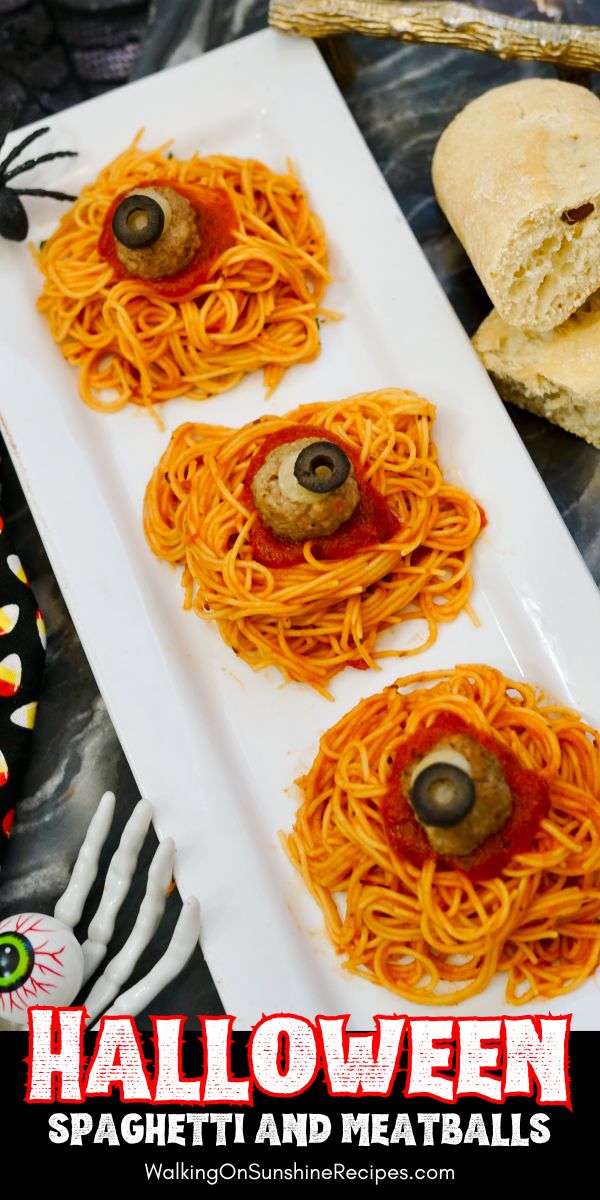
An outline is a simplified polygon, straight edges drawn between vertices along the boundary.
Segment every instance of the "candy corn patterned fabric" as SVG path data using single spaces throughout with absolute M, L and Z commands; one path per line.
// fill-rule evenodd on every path
M 44 622 L 21 562 L 9 541 L 4 521 L 0 514 L 0 864 L 10 835 L 23 773 L 28 758 L 45 658 L 46 638 Z

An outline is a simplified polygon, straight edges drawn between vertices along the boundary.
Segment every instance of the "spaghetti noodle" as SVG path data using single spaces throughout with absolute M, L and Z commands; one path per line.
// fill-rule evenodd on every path
M 255 670 L 275 664 L 287 679 L 306 681 L 327 696 L 326 682 L 345 666 L 373 667 L 381 655 L 412 654 L 435 640 L 438 623 L 453 620 L 468 603 L 472 587 L 470 569 L 471 547 L 482 525 L 482 511 L 466 493 L 444 482 L 430 434 L 435 410 L 430 403 L 410 392 L 388 389 L 329 404 L 306 405 L 288 415 L 264 417 L 238 430 L 188 423 L 177 429 L 148 486 L 143 523 L 150 547 L 158 557 L 184 567 L 185 606 L 204 619 L 216 620 L 225 642 Z M 387 542 L 375 542 L 334 561 L 321 560 L 317 540 L 301 543 L 300 563 L 272 567 L 257 559 L 252 543 L 258 515 L 247 497 L 248 476 L 266 440 L 288 429 L 292 437 L 298 421 L 325 431 L 349 449 L 366 482 L 382 496 L 401 524 Z M 384 628 L 418 620 L 427 623 L 427 641 L 410 648 L 375 652 L 376 637 Z
M 52 334 L 67 361 L 80 369 L 80 393 L 90 408 L 114 412 L 130 402 L 147 406 L 183 395 L 202 400 L 235 386 L 248 373 L 262 368 L 267 389 L 271 393 L 289 365 L 315 360 L 320 350 L 318 315 L 328 315 L 319 307 L 328 281 L 326 241 L 320 220 L 312 211 L 290 165 L 287 174 L 275 174 L 260 162 L 223 156 L 195 157 L 183 162 L 164 154 L 165 147 L 148 152 L 138 149 L 139 134 L 131 146 L 101 172 L 96 182 L 86 188 L 36 258 L 46 280 L 37 306 L 47 316 Z M 182 301 L 171 301 L 153 281 L 128 276 L 99 245 L 116 198 L 138 188 L 157 182 L 180 188 L 189 198 L 209 188 L 233 208 L 237 223 L 232 243 L 211 264 L 207 277 Z
M 299 782 L 305 795 L 285 847 L 322 911 L 329 936 L 348 969 L 414 1002 L 439 1005 L 461 1001 L 482 991 L 497 971 L 508 972 L 506 997 L 513 1004 L 560 995 L 578 986 L 597 968 L 600 953 L 600 735 L 570 709 L 550 704 L 531 686 L 505 678 L 497 669 L 478 665 L 411 676 L 360 703 L 321 739 L 319 752 L 309 774 Z M 448 716 L 460 718 L 470 727 L 493 737 L 525 767 L 547 780 L 551 806 L 527 850 L 514 855 L 497 876 L 476 882 L 432 857 L 420 867 L 396 856 L 385 834 L 384 811 L 394 756 L 406 738 Z

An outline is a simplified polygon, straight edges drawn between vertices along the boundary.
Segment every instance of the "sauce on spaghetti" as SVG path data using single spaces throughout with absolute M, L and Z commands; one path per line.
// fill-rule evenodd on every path
M 157 294 L 171 301 L 178 301 L 192 297 L 195 291 L 209 278 L 213 265 L 224 251 L 234 244 L 237 219 L 233 205 L 225 194 L 201 185 L 187 186 L 168 180 L 154 179 L 150 181 L 143 180 L 143 188 L 162 187 L 171 188 L 187 199 L 195 210 L 200 246 L 194 258 L 180 271 L 162 278 L 141 281 Z M 112 221 L 115 212 L 125 195 L 136 190 L 131 186 L 127 192 L 116 197 L 107 212 L 98 243 L 99 253 L 111 266 L 119 279 L 128 279 L 132 277 L 117 256 Z
M 249 536 L 254 556 L 260 564 L 270 567 L 287 567 L 305 562 L 303 547 L 306 543 L 280 538 L 268 528 L 257 509 L 251 491 L 252 481 L 270 453 L 278 446 L 308 437 L 329 441 L 343 449 L 353 467 L 360 494 L 360 500 L 352 516 L 334 533 L 311 539 L 311 549 L 316 560 L 331 561 L 352 557 L 354 553 L 371 545 L 389 541 L 400 528 L 401 522 L 384 497 L 364 476 L 358 455 L 346 443 L 326 429 L 306 424 L 297 424 L 281 430 L 267 438 L 251 461 L 246 476 L 243 502 L 257 514 Z
M 434 724 L 410 736 L 399 746 L 394 758 L 389 789 L 383 803 L 383 815 L 387 839 L 397 855 L 420 867 L 429 859 L 439 859 L 465 874 L 474 882 L 499 875 L 512 857 L 529 849 L 541 821 L 547 816 L 550 806 L 549 786 L 540 775 L 521 766 L 513 753 L 490 736 L 474 728 L 456 716 L 449 715 L 437 719 Z M 511 813 L 502 829 L 488 837 L 478 848 L 468 855 L 442 858 L 435 852 L 404 791 L 401 780 L 403 771 L 414 762 L 428 753 L 440 739 L 458 733 L 467 733 L 494 754 L 499 761 L 512 795 L 513 804 Z
M 498 971 L 506 975 L 506 1000 L 515 1006 L 563 995 L 590 979 L 600 962 L 600 734 L 571 709 L 546 699 L 539 689 L 483 664 L 464 664 L 451 670 L 412 674 L 362 701 L 322 735 L 315 762 L 298 784 L 303 794 L 292 832 L 282 841 L 322 913 L 325 928 L 346 970 L 422 1006 L 454 1006 L 486 989 Z M 419 866 L 391 846 L 384 809 L 396 816 L 396 763 L 412 774 L 411 760 L 448 728 L 490 744 L 504 767 L 519 809 L 515 827 L 506 826 L 516 856 L 501 870 L 499 858 L 486 864 L 498 873 L 474 882 L 460 867 L 429 855 Z M 516 849 L 531 838 L 535 806 L 543 815 L 525 851 Z

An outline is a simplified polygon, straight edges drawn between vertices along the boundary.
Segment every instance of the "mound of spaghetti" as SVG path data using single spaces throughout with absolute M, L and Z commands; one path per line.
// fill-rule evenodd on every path
M 470 573 L 471 548 L 484 520 L 479 506 L 464 492 L 444 482 L 430 434 L 435 411 L 432 404 L 410 392 L 389 388 L 333 403 L 306 405 L 283 417 L 267 416 L 237 430 L 188 423 L 176 430 L 147 488 L 143 528 L 156 556 L 184 567 L 185 606 L 202 618 L 216 621 L 226 643 L 255 670 L 275 664 L 287 679 L 306 681 L 327 696 L 326 685 L 333 675 L 349 664 L 362 669 L 375 666 L 378 656 L 415 653 L 435 640 L 438 623 L 453 620 L 468 603 L 473 583 Z M 248 482 L 265 446 L 306 428 L 334 440 L 350 454 L 362 484 L 392 517 L 394 532 L 383 541 L 375 534 L 367 546 L 349 536 L 337 559 L 326 558 L 317 538 L 296 544 L 292 563 L 282 553 L 281 564 L 260 552 L 265 549 Z M 427 638 L 411 649 L 374 652 L 379 632 L 408 621 L 425 621 Z
M 508 972 L 506 999 L 513 1004 L 560 995 L 580 985 L 597 967 L 600 954 L 600 735 L 569 709 L 550 704 L 533 687 L 505 678 L 498 670 L 479 665 L 411 676 L 361 703 L 321 738 L 320 751 L 308 775 L 299 782 L 304 794 L 294 829 L 284 844 L 323 913 L 329 935 L 349 971 L 367 978 L 412 1001 L 429 1005 L 454 1004 L 483 990 L 497 971 Z M 396 756 L 408 738 L 450 716 L 461 721 L 515 759 L 524 772 L 546 782 L 550 804 L 527 848 L 512 855 L 497 875 L 473 882 L 469 875 L 432 856 L 419 866 L 396 854 L 390 845 L 385 816 Z
M 320 349 L 318 314 L 328 279 L 326 242 L 321 222 L 313 212 L 290 166 L 287 174 L 277 174 L 258 161 L 215 156 L 180 161 L 164 154 L 165 146 L 149 153 L 139 149 L 136 141 L 102 171 L 97 180 L 86 188 L 36 258 L 46 280 L 37 307 L 47 316 L 53 336 L 67 361 L 80 369 L 80 394 L 88 406 L 104 411 L 117 411 L 129 402 L 147 406 L 183 395 L 202 400 L 233 387 L 248 373 L 262 368 L 267 389 L 273 391 L 288 366 L 316 359 Z M 232 211 L 233 230 L 226 249 L 210 262 L 202 280 L 191 286 L 183 299 L 172 300 L 152 279 L 130 277 L 103 248 L 106 222 L 119 198 L 149 185 L 179 188 L 192 202 L 219 199 Z

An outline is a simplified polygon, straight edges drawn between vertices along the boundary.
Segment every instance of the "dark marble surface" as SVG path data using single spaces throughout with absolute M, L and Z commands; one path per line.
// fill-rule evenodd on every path
M 6 456 L 2 462 L 3 504 L 10 517 L 12 537 L 32 579 L 49 628 L 48 661 L 32 759 L 14 832 L 0 879 L 0 917 L 26 907 L 50 911 L 67 880 L 76 852 L 101 792 L 109 786 L 118 794 L 118 816 L 113 841 L 102 857 L 100 881 L 119 831 L 138 797 L 135 785 Z M 407 46 L 355 37 L 349 39 L 357 71 L 343 95 L 427 256 L 469 333 L 473 332 L 490 304 L 434 200 L 430 180 L 430 161 L 437 138 L 458 109 L 486 88 L 531 74 L 554 74 L 553 67 L 502 62 L 476 54 L 429 46 Z M 600 452 L 531 415 L 510 411 L 535 464 L 596 580 L 600 582 Z M 156 0 L 133 72 L 134 77 L 173 64 L 265 26 L 268 4 L 263 0 L 202 0 Z M 183 974 L 151 1006 L 152 1012 L 219 1013 L 218 998 L 199 951 Z M 148 968 L 165 946 L 179 910 L 178 896 L 172 895 L 159 933 L 138 967 L 138 975 Z M 600 25 L 600 0 L 562 3 L 563 19 Z M 120 946 L 127 935 L 143 890 L 145 871 L 139 870 L 113 945 Z M 519 15 L 537 16 L 533 3 L 500 0 L 494 7 Z M 154 835 L 148 835 L 140 867 L 147 866 L 155 845 Z M 99 883 L 83 915 L 87 919 L 99 897 Z M 593 90 L 600 91 L 600 76 L 592 79 Z

